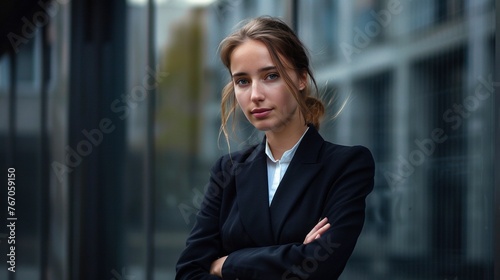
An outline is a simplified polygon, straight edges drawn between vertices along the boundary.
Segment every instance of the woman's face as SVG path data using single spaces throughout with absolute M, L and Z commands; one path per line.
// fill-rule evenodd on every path
M 235 48 L 230 56 L 232 79 L 234 86 L 235 96 L 238 103 L 247 118 L 254 127 L 263 131 L 272 131 L 277 132 L 292 128 L 303 123 L 303 119 L 300 115 L 297 102 L 290 91 L 287 88 L 284 78 L 280 76 L 277 69 L 272 60 L 268 50 L 264 43 L 254 40 L 247 40 L 242 44 Z M 292 80 L 301 91 L 305 86 L 305 78 L 300 79 L 294 70 L 287 69 L 287 73 Z M 287 65 L 286 60 L 283 64 Z

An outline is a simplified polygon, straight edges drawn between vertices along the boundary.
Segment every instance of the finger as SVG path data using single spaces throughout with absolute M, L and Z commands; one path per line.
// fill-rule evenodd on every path
M 317 223 L 314 228 L 310 231 L 308 235 L 314 235 L 315 231 L 316 232 L 325 225 L 328 221 L 328 220 L 326 217 L 324 218 Z
M 322 219 L 316 224 L 316 225 L 313 229 L 312 231 L 315 231 L 322 227 L 328 222 L 328 218 L 326 217 Z
M 324 234 L 330 227 L 331 225 L 328 223 L 322 227 L 316 232 L 316 236 Z
M 327 224 L 323 226 L 313 233 L 312 231 L 305 239 L 303 243 L 303 244 L 307 244 L 321 237 L 321 235 L 325 233 L 330 227 L 331 226 L 328 222 Z
M 306 237 L 303 243 L 303 244 L 307 244 L 310 243 L 315 240 L 315 236 L 313 235 Z
M 314 235 L 314 239 L 317 239 L 322 235 L 329 229 L 331 225 L 328 222 L 327 224 L 323 226 L 316 231 L 308 237 L 313 237 Z
M 308 237 L 312 235 L 315 235 L 316 231 L 317 231 L 327 223 L 328 219 L 326 217 L 324 218 L 318 222 L 312 230 L 308 233 L 306 237 Z

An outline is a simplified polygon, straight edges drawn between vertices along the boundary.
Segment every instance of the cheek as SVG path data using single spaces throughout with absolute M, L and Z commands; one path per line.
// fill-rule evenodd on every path
M 289 92 L 287 88 L 283 86 L 282 90 L 281 91 L 282 94 L 279 96 L 279 100 L 278 102 L 284 106 L 286 111 L 294 111 L 298 106 L 298 104 L 292 93 Z
M 246 101 L 243 94 L 236 92 L 235 93 L 235 97 L 237 105 L 241 107 L 242 108 L 244 108 L 246 104 Z

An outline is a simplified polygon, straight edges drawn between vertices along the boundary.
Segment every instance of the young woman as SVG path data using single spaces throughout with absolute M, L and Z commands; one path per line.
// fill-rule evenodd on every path
M 221 58 L 232 78 L 222 92 L 222 130 L 227 138 L 227 123 L 236 110 L 241 110 L 252 125 L 257 129 L 265 132 L 265 137 L 259 145 L 221 157 L 213 166 L 207 191 L 196 221 L 177 264 L 177 279 L 337 279 L 343 270 L 354 248 L 364 222 L 366 197 L 373 189 L 374 163 L 371 154 L 366 148 L 359 146 L 351 147 L 341 146 L 324 141 L 317 131 L 324 109 L 322 102 L 311 96 L 312 88 L 318 90 L 310 69 L 308 56 L 303 45 L 291 29 L 278 18 L 260 17 L 252 20 L 222 41 L 220 47 Z

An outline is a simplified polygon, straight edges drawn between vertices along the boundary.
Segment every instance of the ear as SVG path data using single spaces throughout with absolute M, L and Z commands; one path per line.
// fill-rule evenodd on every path
M 299 90 L 302 90 L 306 87 L 307 83 L 307 73 L 308 72 L 304 71 L 299 75 Z

